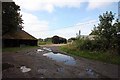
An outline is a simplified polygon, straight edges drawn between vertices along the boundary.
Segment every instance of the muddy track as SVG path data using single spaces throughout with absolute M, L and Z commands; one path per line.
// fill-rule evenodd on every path
M 2 53 L 2 61 L 4 68 L 2 70 L 2 77 L 5 78 L 118 78 L 118 65 L 110 64 L 105 63 L 97 61 L 87 59 L 78 57 L 72 57 L 74 58 L 76 63 L 73 65 L 68 65 L 63 62 L 59 62 L 50 58 L 46 57 L 48 56 L 43 56 L 43 54 L 50 52 L 52 52 L 48 50 L 44 50 L 43 48 L 48 48 L 52 50 L 53 53 L 54 52 L 64 54 L 66 55 L 68 53 L 66 53 L 59 51 L 58 46 L 61 46 L 59 45 L 45 45 L 47 46 L 43 46 L 36 48 L 28 50 L 15 52 L 14 53 L 8 52 L 6 52 Z M 38 49 L 42 50 L 44 51 L 37 51 Z M 28 72 L 27 70 L 28 68 Z

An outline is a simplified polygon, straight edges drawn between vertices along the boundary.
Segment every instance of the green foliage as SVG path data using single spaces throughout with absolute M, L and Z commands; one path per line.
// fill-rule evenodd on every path
M 44 41 L 47 42 L 52 42 L 52 38 L 45 38 Z
M 104 51 L 105 49 L 108 50 L 114 49 L 115 50 L 116 49 L 117 51 L 118 44 L 118 40 L 120 40 L 116 37 L 118 37 L 117 32 L 119 32 L 120 30 L 120 23 L 117 19 L 116 21 L 113 25 L 114 16 L 116 15 L 113 15 L 111 11 L 109 12 L 103 13 L 103 15 L 100 15 L 99 18 L 100 23 L 99 23 L 97 27 L 93 27 L 95 28 L 93 29 L 91 34 L 89 35 L 97 35 L 96 40 L 101 42 L 100 45 L 101 43 L 101 47 Z
M 79 38 L 81 39 L 76 39 L 78 40 L 74 41 L 73 45 L 79 50 L 83 50 L 94 51 L 104 51 L 106 49 L 103 49 L 104 45 L 102 45 L 103 42 L 99 40 L 93 40 L 85 39 Z
M 75 46 L 81 50 L 86 50 L 84 49 L 88 50 L 91 48 L 89 46 L 91 45 L 91 41 L 89 39 L 83 40 L 85 39 L 79 39 L 75 41 L 75 42 L 77 46 Z
M 75 41 L 77 39 L 73 37 L 71 38 L 69 38 L 68 41 L 69 42 Z
M 41 45 L 52 44 L 52 38 L 47 38 L 43 39 L 39 38 L 38 41 L 38 45 Z
M 17 30 L 17 28 L 22 28 L 22 25 L 23 21 L 21 17 L 23 16 L 21 16 L 19 10 L 20 12 L 20 6 L 17 5 L 13 2 L 2 2 L 2 33 L 3 35 L 8 32 L 13 32 Z
M 39 38 L 38 41 L 40 42 L 41 41 L 42 43 L 43 39 L 41 38 Z
M 43 42 L 39 41 L 38 40 L 38 45 L 45 45 L 47 43 L 45 42 L 41 41 Z
M 89 34 L 92 35 L 97 35 L 98 33 L 97 27 L 94 25 L 94 27 L 91 33 Z

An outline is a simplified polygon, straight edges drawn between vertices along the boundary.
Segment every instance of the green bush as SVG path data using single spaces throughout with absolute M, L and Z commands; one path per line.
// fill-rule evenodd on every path
M 86 39 L 87 40 L 81 39 L 77 39 L 75 42 L 76 48 L 78 48 L 80 50 L 90 50 L 91 42 L 90 40 Z
M 103 42 L 99 40 L 95 40 L 83 39 L 78 39 L 74 42 L 74 46 L 75 45 L 77 49 L 81 50 L 85 50 L 96 51 L 102 51 L 100 50 L 104 51 L 105 50 L 104 47 Z

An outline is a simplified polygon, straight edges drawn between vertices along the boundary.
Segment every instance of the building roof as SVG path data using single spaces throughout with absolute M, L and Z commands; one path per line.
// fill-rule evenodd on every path
M 28 33 L 23 30 L 19 30 L 13 33 L 9 33 L 11 32 L 5 34 L 5 35 L 2 36 L 3 39 L 17 39 L 30 40 L 37 40 L 37 39 Z

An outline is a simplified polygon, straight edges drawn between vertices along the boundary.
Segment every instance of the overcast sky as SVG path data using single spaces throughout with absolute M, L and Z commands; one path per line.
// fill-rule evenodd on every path
M 20 6 L 21 10 L 22 18 L 24 21 L 24 25 L 23 23 L 24 29 L 24 30 L 32 35 L 37 38 L 43 38 L 43 39 L 47 37 L 51 37 L 55 35 L 56 35 L 67 38 L 75 37 L 79 30 L 81 30 L 81 34 L 84 35 L 88 35 L 91 31 L 93 29 L 94 25 L 97 25 L 99 21 L 99 15 L 102 14 L 107 11 L 111 11 L 114 13 L 116 13 L 116 18 L 118 14 L 118 0 L 112 0 L 114 1 L 107 0 L 109 1 L 104 0 L 100 0 L 100 2 L 95 2 L 95 0 L 13 0 L 16 4 Z

